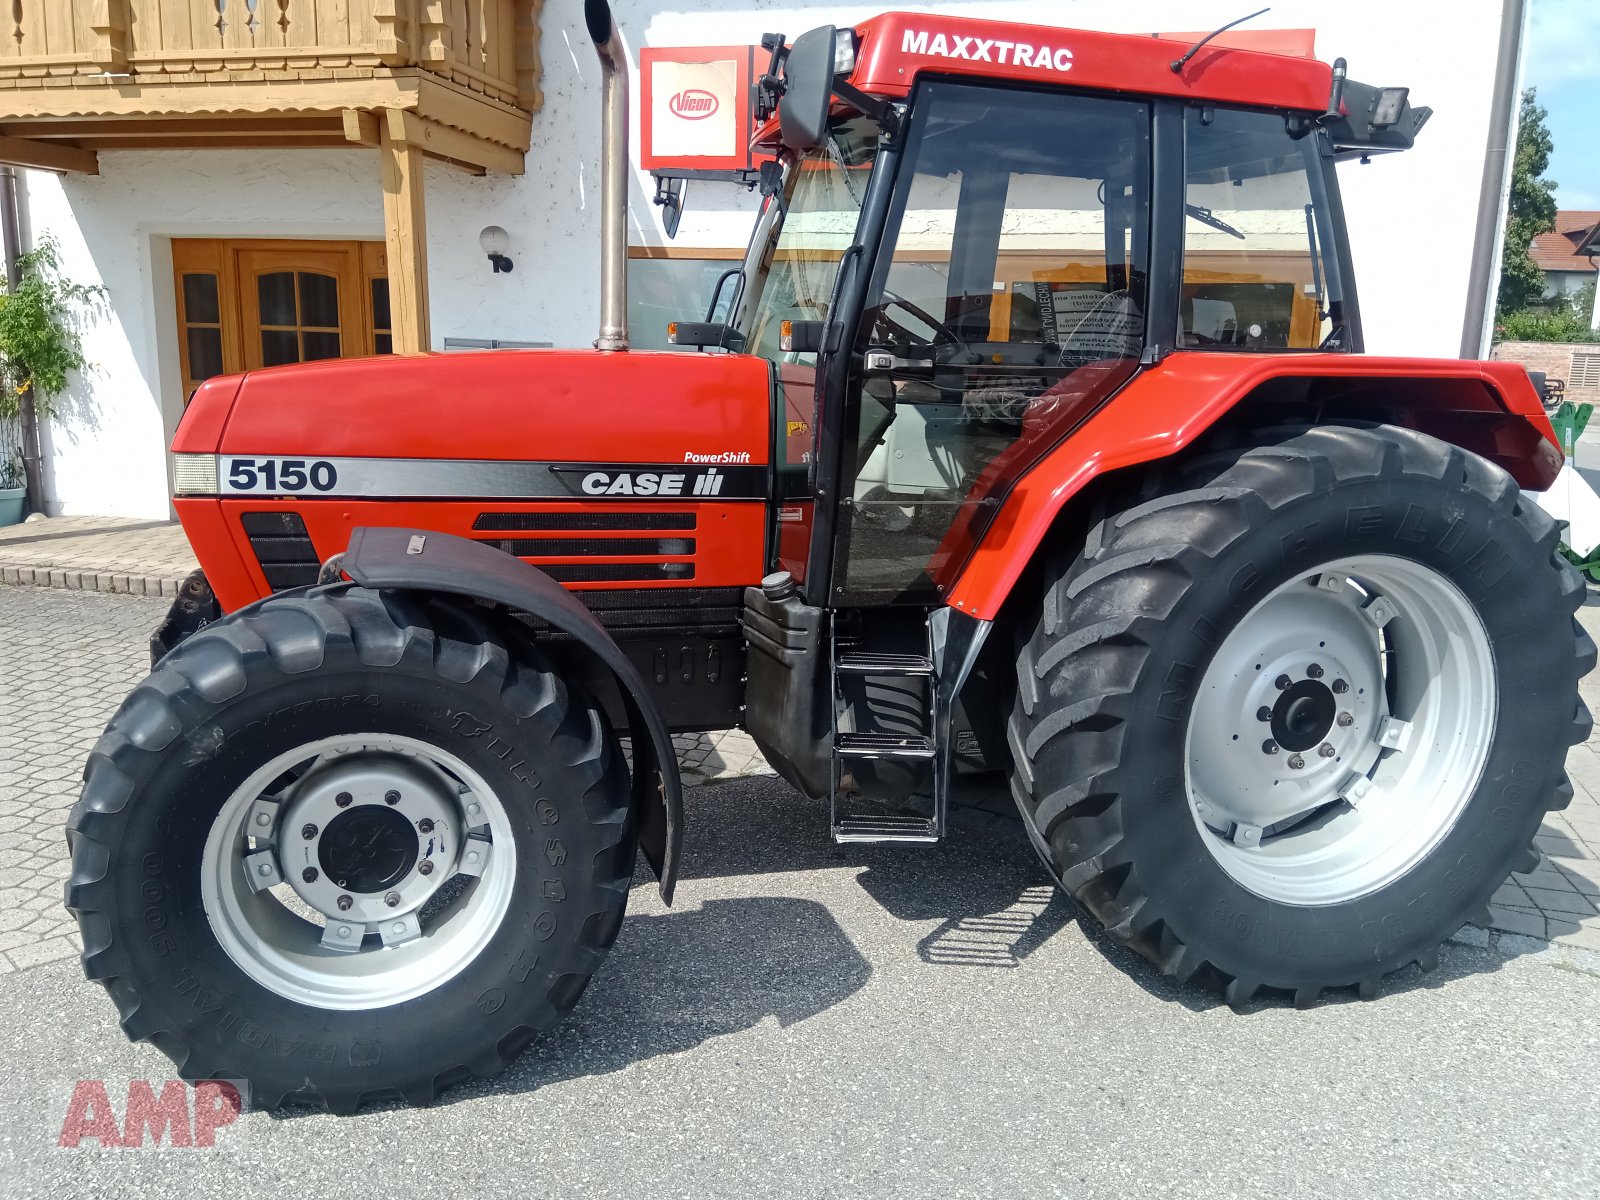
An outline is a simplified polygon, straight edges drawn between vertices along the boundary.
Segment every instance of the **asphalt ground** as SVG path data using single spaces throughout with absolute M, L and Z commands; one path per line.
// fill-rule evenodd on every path
M 1593 954 L 1524 937 L 1481 934 L 1446 947 L 1434 974 L 1400 973 L 1370 1003 L 1335 995 L 1305 1013 L 1274 999 L 1236 1015 L 1205 991 L 1175 986 L 1081 925 L 1070 902 L 1053 891 L 1014 823 L 967 823 L 934 850 L 832 846 L 823 810 L 772 778 L 746 778 L 691 789 L 685 873 L 671 911 L 641 877 L 615 950 L 567 1023 L 535 1044 L 497 1081 L 454 1088 L 432 1109 L 380 1108 L 346 1119 L 299 1111 L 245 1115 L 217 1130 L 212 1148 L 58 1146 L 79 1081 L 101 1081 L 120 1121 L 131 1080 L 150 1080 L 157 1095 L 172 1071 L 160 1052 L 124 1041 L 108 998 L 65 958 L 0 975 L 0 1194 L 7 1196 L 419 1196 L 499 1194 L 602 1197 L 841 1196 L 1595 1196 L 1600 1193 L 1600 970 Z M 87 594 L 72 598 L 79 644 L 159 615 L 161 601 Z M 90 682 L 64 673 L 64 709 Z

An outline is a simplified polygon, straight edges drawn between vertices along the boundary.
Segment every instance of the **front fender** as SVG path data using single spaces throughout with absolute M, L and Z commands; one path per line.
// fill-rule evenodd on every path
M 634 665 L 585 606 L 549 575 L 495 548 L 452 535 L 414 529 L 365 527 L 355 529 L 339 566 L 353 581 L 367 588 L 445 593 L 487 600 L 539 618 L 573 638 L 609 668 L 617 680 L 628 715 L 633 756 L 633 802 L 637 809 L 640 847 L 657 876 L 663 901 L 672 902 L 682 837 L 682 785 L 668 728 Z

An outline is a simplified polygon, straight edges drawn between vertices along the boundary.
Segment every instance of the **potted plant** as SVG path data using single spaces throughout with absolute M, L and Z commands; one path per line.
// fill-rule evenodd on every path
M 9 441 L 10 430 L 0 423 L 0 527 L 16 524 L 23 520 L 25 490 L 21 456 Z
M 21 521 L 25 491 L 20 432 L 24 407 L 31 403 L 35 419 L 41 421 L 56 414 L 54 399 L 67 388 L 71 374 L 85 366 L 80 339 L 74 323 L 75 310 L 104 296 L 104 288 L 77 284 L 60 276 L 58 244 L 48 234 L 31 250 L 16 259 L 18 283 L 0 295 L 0 526 Z

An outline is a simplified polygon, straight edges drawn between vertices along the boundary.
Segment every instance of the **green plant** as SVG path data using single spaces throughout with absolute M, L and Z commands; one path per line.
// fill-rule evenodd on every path
M 1554 182 L 1544 177 L 1553 149 L 1553 140 L 1546 123 L 1547 111 L 1536 102 L 1536 88 L 1522 93 L 1505 232 L 1497 310 L 1504 317 L 1537 302 L 1545 286 L 1544 274 L 1528 253 L 1535 237 L 1554 228 L 1557 209 Z
M 53 238 L 47 236 L 17 260 L 19 282 L 0 296 L 0 403 L 0 421 L 17 421 L 23 396 L 32 389 L 36 413 L 43 418 L 53 414 L 53 398 L 67 388 L 71 374 L 85 366 L 80 338 L 74 323 L 75 311 L 104 297 L 104 288 L 75 283 L 60 276 L 58 247 Z
M 16 421 L 0 416 L 0 490 L 7 490 L 23 486 L 24 478 L 21 450 L 20 430 Z
M 1600 343 L 1600 331 L 1591 330 L 1587 313 L 1580 315 L 1570 303 L 1562 303 L 1553 307 L 1527 308 L 1504 314 L 1498 320 L 1495 327 L 1495 340 L 1516 341 L 1580 343 Z

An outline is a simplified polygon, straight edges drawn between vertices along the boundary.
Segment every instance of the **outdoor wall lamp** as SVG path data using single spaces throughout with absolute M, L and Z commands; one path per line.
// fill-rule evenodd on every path
M 513 260 L 505 254 L 510 246 L 510 239 L 506 229 L 491 224 L 480 232 L 480 245 L 490 262 L 495 273 L 510 273 L 514 266 Z

